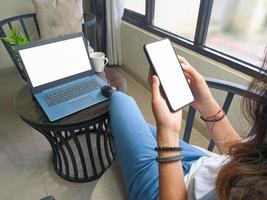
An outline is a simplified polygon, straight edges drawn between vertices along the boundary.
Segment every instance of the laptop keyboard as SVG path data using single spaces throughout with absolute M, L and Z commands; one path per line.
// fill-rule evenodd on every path
M 49 94 L 44 97 L 47 103 L 50 107 L 66 101 L 70 100 L 74 98 L 82 95 L 100 88 L 101 85 L 95 80 L 91 80 L 75 85 L 65 89 L 59 90 L 55 92 Z

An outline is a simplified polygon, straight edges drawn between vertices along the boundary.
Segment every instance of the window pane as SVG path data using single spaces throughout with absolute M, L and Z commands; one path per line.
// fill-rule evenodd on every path
M 125 8 L 127 8 L 128 9 L 139 13 L 145 15 L 145 8 L 146 0 L 125 0 Z
M 261 66 L 263 56 L 265 47 L 267 44 L 267 0 L 248 0 L 244 1 L 222 0 L 215 0 L 213 6 L 213 7 L 206 45 L 220 51 L 255 65 L 257 66 Z
M 196 27 L 199 8 L 200 0 L 156 0 L 155 4 L 155 8 L 154 25 L 161 28 L 178 35 L 186 38 L 192 40 L 194 39 L 195 31 Z

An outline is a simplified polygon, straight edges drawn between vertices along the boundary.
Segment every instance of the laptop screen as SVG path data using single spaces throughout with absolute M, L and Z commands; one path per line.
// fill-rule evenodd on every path
M 33 87 L 35 87 L 49 83 L 54 81 L 87 71 L 92 69 L 88 56 L 84 41 L 82 36 L 73 38 L 42 45 L 19 50 L 19 52 L 30 79 Z

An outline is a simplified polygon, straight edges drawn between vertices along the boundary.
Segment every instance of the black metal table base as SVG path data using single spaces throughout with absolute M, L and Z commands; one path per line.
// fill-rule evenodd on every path
M 56 173 L 63 178 L 69 181 L 78 182 L 82 182 L 91 181 L 99 178 L 115 159 L 111 141 L 111 137 L 109 125 L 109 114 L 107 113 L 94 119 L 79 124 L 55 127 L 46 125 L 42 126 L 38 125 L 38 128 L 35 124 L 25 120 L 28 123 L 46 137 L 50 144 L 52 149 L 53 163 Z

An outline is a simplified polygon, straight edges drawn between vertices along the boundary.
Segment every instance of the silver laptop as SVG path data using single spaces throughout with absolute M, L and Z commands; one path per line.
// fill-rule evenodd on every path
M 91 106 L 104 101 L 108 99 L 101 94 L 101 87 L 108 84 L 107 82 L 97 75 L 93 70 L 90 61 L 87 49 L 87 43 L 82 32 L 69 35 L 53 39 L 35 41 L 26 45 L 18 46 L 17 49 L 25 69 L 28 81 L 30 85 L 34 96 L 40 105 L 50 121 L 54 121 Z

